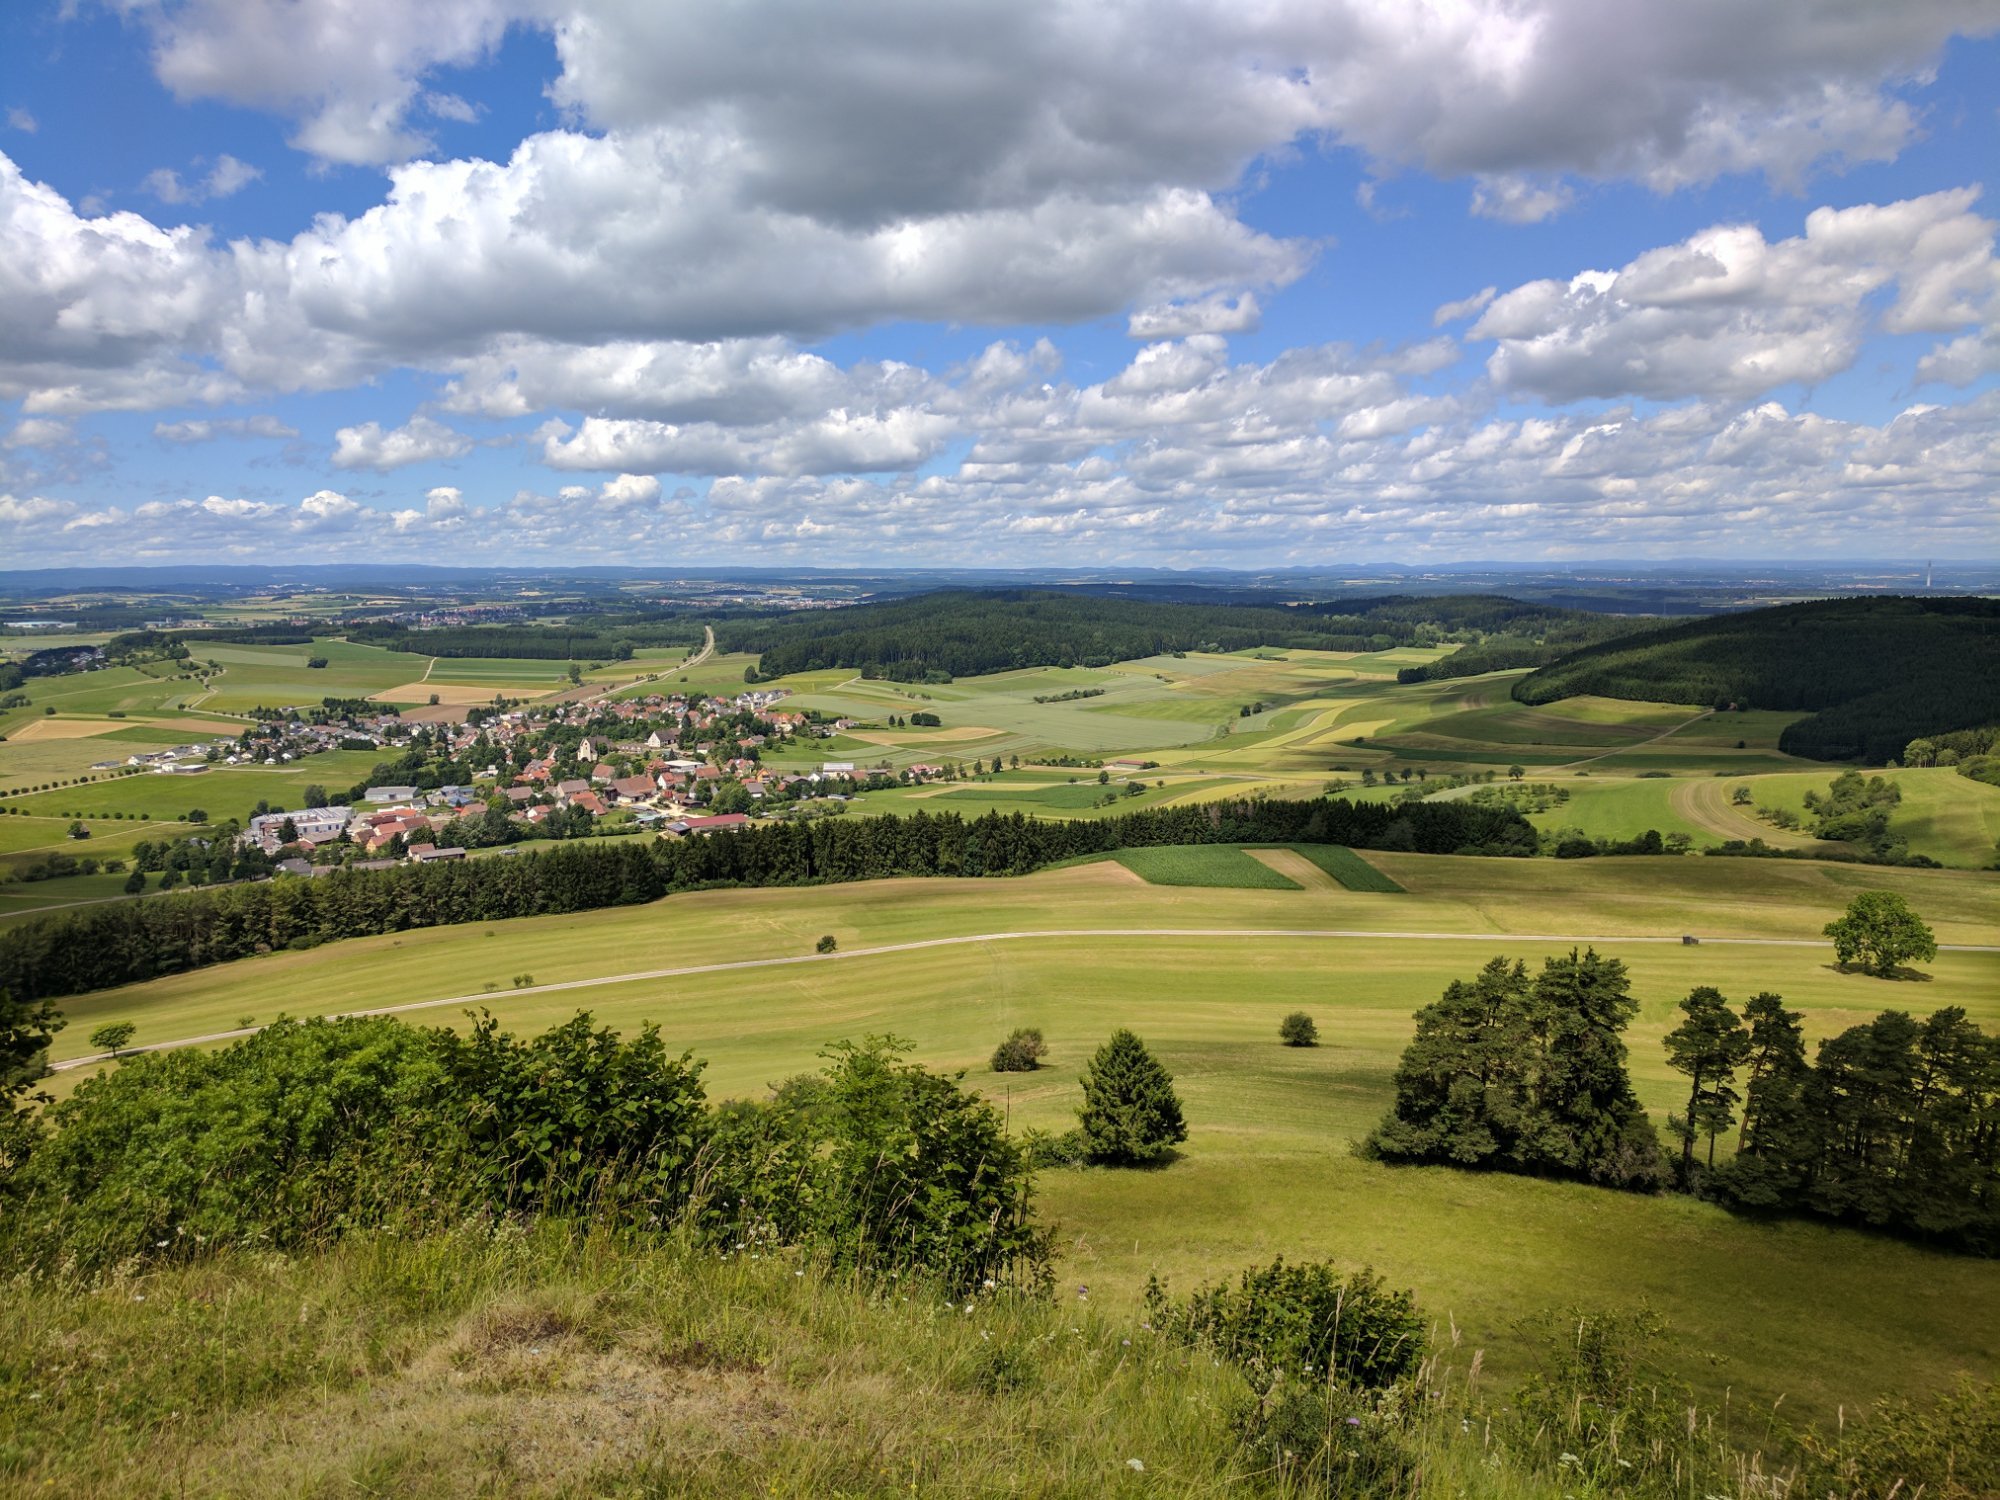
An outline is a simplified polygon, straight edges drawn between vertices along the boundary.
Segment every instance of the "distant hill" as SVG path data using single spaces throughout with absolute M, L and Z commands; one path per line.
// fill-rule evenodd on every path
M 1451 640 L 1482 640 L 1490 630 L 1533 636 L 1557 627 L 1582 628 L 1582 639 L 1600 639 L 1590 624 L 1603 618 L 1494 596 L 1460 595 L 1425 598 L 1395 595 L 1300 604 L 1197 603 L 1112 597 L 1058 590 L 944 590 L 912 598 L 858 605 L 836 611 L 735 618 L 717 625 L 718 641 L 724 650 L 761 653 L 761 676 L 837 667 L 900 681 L 922 681 L 1041 666 L 1100 666 L 1164 652 L 1270 647 L 1362 651 Z
M 1794 604 L 1661 628 L 1575 651 L 1523 678 L 1513 690 L 1516 700 L 1535 705 L 1584 694 L 1636 700 L 1808 711 L 1810 716 L 1786 728 L 1779 742 L 1783 751 L 1811 759 L 1884 761 L 1899 756 L 1910 739 L 2000 722 L 2000 599 L 1880 597 Z

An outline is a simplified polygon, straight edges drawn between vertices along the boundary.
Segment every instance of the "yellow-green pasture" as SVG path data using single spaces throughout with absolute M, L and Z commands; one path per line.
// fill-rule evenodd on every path
M 1043 1204 L 1059 1227 L 1062 1278 L 1125 1306 L 1154 1271 L 1181 1285 L 1280 1253 L 1370 1264 L 1452 1322 L 1502 1376 L 1519 1370 L 1516 1318 L 1563 1302 L 1655 1303 L 1672 1319 L 1688 1376 L 1751 1403 L 1786 1397 L 1811 1412 L 1994 1369 L 2000 1357 L 2000 1274 L 1993 1266 L 1817 1224 L 1758 1224 L 1698 1203 L 1438 1169 L 1392 1169 L 1353 1158 L 1349 1147 L 1382 1113 L 1413 1010 L 1496 953 L 1531 961 L 1589 939 L 1629 964 L 1642 1012 L 1629 1033 L 1635 1082 L 1657 1121 L 1682 1098 L 1660 1048 L 1677 1000 L 1696 984 L 1715 983 L 1738 1002 L 1770 988 L 1804 1011 L 1814 1038 L 1888 1008 L 1962 1004 L 1987 1028 L 2000 1027 L 2000 952 L 1945 951 L 1918 985 L 1837 972 L 1817 930 L 1859 888 L 1899 889 L 1950 943 L 2000 943 L 2000 887 L 1976 874 L 1684 859 L 1542 862 L 1370 855 L 1408 894 L 1149 886 L 1112 861 L 1004 881 L 887 881 L 813 889 L 698 893 L 632 909 L 415 932 L 269 956 L 71 1001 L 57 1057 L 84 1056 L 89 1031 L 109 1020 L 133 1021 L 140 1043 L 229 1031 L 244 1021 L 464 997 L 408 1016 L 445 1025 L 483 1004 L 517 1030 L 536 1030 L 585 1007 L 620 1028 L 655 1021 L 673 1044 L 707 1059 L 714 1096 L 752 1095 L 809 1066 L 827 1042 L 887 1031 L 909 1039 L 923 1062 L 962 1069 L 1022 1126 L 1062 1129 L 1078 1102 L 1078 1068 L 1112 1027 L 1133 1026 L 1176 1075 L 1193 1133 L 1180 1159 L 1159 1172 L 1045 1172 Z M 992 1045 L 1018 1024 L 1042 1028 L 1052 1065 L 1030 1078 L 983 1072 Z M 1297 1051 L 1278 1045 L 1277 1021 L 1293 1008 L 1314 1013 L 1325 1045 Z M 798 961 L 550 989 L 572 981 L 774 958 Z M 837 938 L 836 956 L 812 956 L 821 933 Z
M 1588 778 L 1565 772 L 1543 773 L 1529 779 L 1557 785 L 1570 794 L 1567 803 L 1530 816 L 1530 821 L 1544 829 L 1576 828 L 1592 838 L 1626 839 L 1650 830 L 1688 833 L 1701 848 L 1727 840 L 1761 839 L 1782 849 L 1828 849 L 1809 833 L 1783 830 L 1755 815 L 1758 807 L 1786 808 L 1802 814 L 1808 791 L 1823 792 L 1844 767 L 1824 766 L 1810 771 L 1719 776 L 1694 771 L 1644 778 L 1592 769 Z M 2000 788 L 1973 781 L 1947 768 L 1879 771 L 1899 787 L 1903 799 L 1890 813 L 1890 830 L 1906 839 L 1910 850 L 1952 868 L 1981 869 L 1992 867 L 2000 837 Z M 1733 799 L 1739 787 L 1749 788 L 1751 802 L 1740 805 Z

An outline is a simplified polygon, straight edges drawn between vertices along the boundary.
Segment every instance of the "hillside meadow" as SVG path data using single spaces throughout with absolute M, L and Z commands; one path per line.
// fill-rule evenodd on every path
M 587 1007 L 610 1025 L 660 1024 L 671 1044 L 707 1059 L 713 1096 L 752 1095 L 801 1070 L 832 1040 L 888 1031 L 908 1039 L 921 1062 L 964 1070 L 1020 1127 L 1063 1128 L 1078 1101 L 1077 1070 L 1114 1026 L 1136 1028 L 1177 1076 L 1193 1134 L 1178 1160 L 1158 1171 L 1047 1170 L 1040 1181 L 1047 1214 L 1060 1225 L 1060 1277 L 1104 1307 L 1129 1307 L 1150 1273 L 1183 1283 L 1279 1253 L 1372 1265 L 1455 1326 L 1502 1380 L 1524 1368 L 1519 1319 L 1571 1301 L 1657 1305 L 1674 1323 L 1677 1367 L 1710 1392 L 1822 1415 L 1891 1389 L 1916 1390 L 2000 1368 L 2000 1276 L 1986 1263 L 1819 1224 L 1754 1222 L 1695 1202 L 1436 1169 L 1394 1169 L 1356 1159 L 1348 1147 L 1380 1117 L 1413 1010 L 1496 953 L 1533 962 L 1587 938 L 1628 964 L 1643 1009 L 1628 1036 L 1636 1085 L 1658 1123 L 1682 1096 L 1659 1043 L 1689 987 L 1714 982 L 1739 1003 L 1761 988 L 1781 991 L 1817 1038 L 1890 1007 L 1964 1006 L 1988 1029 L 2000 1028 L 2000 951 L 1945 951 L 1922 983 L 1891 983 L 1836 971 L 1817 930 L 1856 889 L 1900 889 L 1951 944 L 2000 942 L 2000 904 L 1991 881 L 1971 874 L 1667 859 L 1563 863 L 1368 855 L 1407 895 L 1351 891 L 1326 883 L 1285 890 L 1152 885 L 1112 860 L 1006 881 L 914 881 L 677 896 L 647 907 L 403 934 L 266 957 L 73 1000 L 56 1055 L 81 1057 L 96 1025 L 130 1019 L 143 1042 L 210 1034 L 289 1015 L 434 1002 L 408 1019 L 454 1025 L 475 1004 L 530 1032 Z M 1016 1025 L 1040 1026 L 1050 1042 L 1049 1067 L 1025 1077 L 983 1071 L 993 1044 Z M 1324 1045 L 1303 1051 L 1278 1045 L 1277 1020 L 1294 1008 L 1316 1015 Z M 796 961 L 560 988 L 596 978 L 767 958 Z M 881 952 L 867 950 L 967 936 L 976 940 Z M 819 935 L 835 936 L 837 955 L 812 957 Z

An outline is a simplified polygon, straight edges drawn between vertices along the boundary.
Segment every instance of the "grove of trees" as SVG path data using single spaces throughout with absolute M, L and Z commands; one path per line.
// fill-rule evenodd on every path
M 1541 972 L 1531 977 L 1524 962 L 1493 958 L 1471 982 L 1452 981 L 1440 999 L 1416 1014 L 1416 1033 L 1395 1073 L 1395 1104 L 1363 1146 L 1365 1154 L 1387 1161 L 1447 1164 L 1574 1179 L 1640 1191 L 1658 1188 L 1667 1176 L 1658 1138 L 1629 1081 L 1623 1032 L 1637 1008 L 1623 964 L 1591 951 L 1546 959 Z

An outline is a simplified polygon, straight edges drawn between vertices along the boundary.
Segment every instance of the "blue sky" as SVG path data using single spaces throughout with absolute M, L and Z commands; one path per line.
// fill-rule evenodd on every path
M 0 545 L 6 565 L 324 558 L 493 563 L 1330 565 L 1381 560 L 2000 557 L 2000 275 L 1988 178 L 2000 156 L 2000 1 L 1309 0 L 826 6 L 818 0 L 750 0 L 724 9 L 622 0 L 24 0 L 0 10 Z

